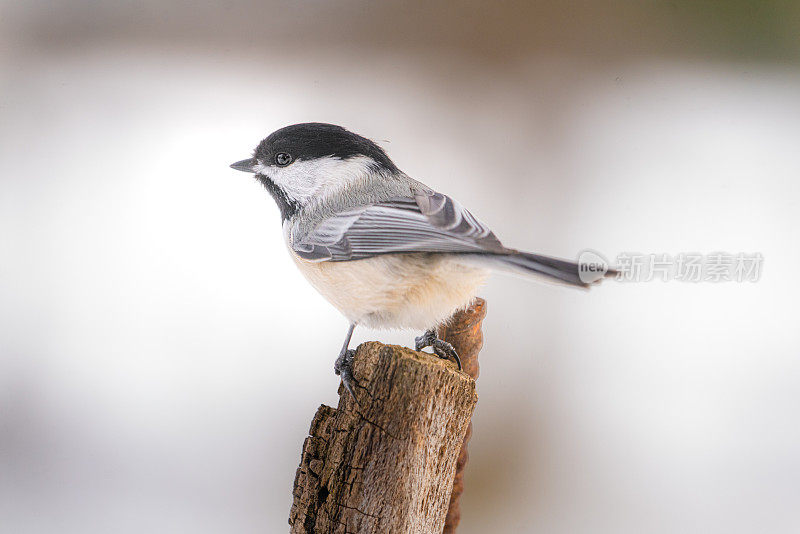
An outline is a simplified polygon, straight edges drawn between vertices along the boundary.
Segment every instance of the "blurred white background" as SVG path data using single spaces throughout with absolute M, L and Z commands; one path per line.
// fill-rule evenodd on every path
M 3 532 L 285 532 L 294 474 L 311 418 L 320 403 L 335 404 L 338 381 L 331 368 L 347 324 L 302 278 L 283 249 L 277 207 L 253 178 L 227 168 L 277 127 L 304 121 L 335 122 L 378 141 L 405 172 L 462 201 L 511 246 L 572 259 L 587 246 L 613 257 L 622 252 L 760 252 L 766 258 L 759 283 L 608 283 L 588 293 L 495 277 L 482 292 L 489 306 L 460 532 L 637 533 L 800 532 L 800 331 L 797 327 L 798 181 L 800 174 L 800 9 L 784 2 L 597 2 L 573 7 L 554 2 L 431 6 L 424 3 L 228 2 L 221 6 L 183 2 L 3 3 L 0 31 L 0 522 Z M 356 330 L 355 342 L 374 339 L 408 345 L 418 333 Z

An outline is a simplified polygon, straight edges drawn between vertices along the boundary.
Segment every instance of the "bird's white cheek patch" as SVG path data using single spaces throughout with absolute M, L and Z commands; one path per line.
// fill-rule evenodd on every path
M 270 168 L 268 174 L 279 187 L 292 199 L 300 202 L 304 202 L 314 194 L 317 188 L 316 180 L 314 175 L 319 171 L 315 166 L 309 164 L 312 162 L 297 161 L 287 167 L 281 168 Z
M 312 160 L 299 160 L 285 167 L 261 166 L 257 171 L 266 175 L 274 181 L 291 199 L 301 203 L 305 203 L 316 195 L 322 194 L 335 188 L 344 186 L 349 182 L 369 172 L 371 165 L 375 164 L 371 158 L 359 157 L 344 160 L 332 157 L 325 157 Z

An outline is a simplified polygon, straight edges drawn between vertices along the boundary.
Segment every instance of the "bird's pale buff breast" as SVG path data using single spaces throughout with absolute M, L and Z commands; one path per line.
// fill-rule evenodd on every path
M 424 330 L 442 324 L 457 310 L 468 306 L 489 274 L 487 270 L 461 264 L 448 254 L 388 254 L 360 260 L 341 262 L 309 262 L 292 254 L 293 259 L 302 273 L 319 292 L 352 322 L 371 328 Z

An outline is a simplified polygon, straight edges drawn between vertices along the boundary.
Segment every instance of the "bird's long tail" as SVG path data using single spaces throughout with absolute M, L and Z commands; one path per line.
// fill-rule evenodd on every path
M 468 263 L 475 264 L 495 270 L 504 271 L 529 277 L 534 277 L 547 281 L 585 288 L 590 287 L 605 278 L 616 276 L 617 272 L 610 268 L 603 274 L 581 273 L 581 265 L 578 263 L 546 256 L 519 251 L 512 249 L 508 249 L 502 253 L 468 254 L 465 258 Z

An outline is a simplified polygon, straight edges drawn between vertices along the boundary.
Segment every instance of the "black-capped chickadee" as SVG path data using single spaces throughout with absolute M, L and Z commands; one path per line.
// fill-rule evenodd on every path
M 454 312 L 469 305 L 491 270 L 509 271 L 582 287 L 589 285 L 581 279 L 576 263 L 506 248 L 488 228 L 452 198 L 435 191 L 404 174 L 377 144 L 338 125 L 304 122 L 277 130 L 259 143 L 252 157 L 230 165 L 234 169 L 255 174 L 277 203 L 281 213 L 285 241 L 295 263 L 311 284 L 351 322 L 334 370 L 352 396 L 353 390 L 351 336 L 356 325 L 387 329 L 415 329 L 426 332 L 416 339 L 416 350 L 430 346 L 439 357 L 460 360 L 452 346 L 436 337 L 436 327 L 446 321 Z

